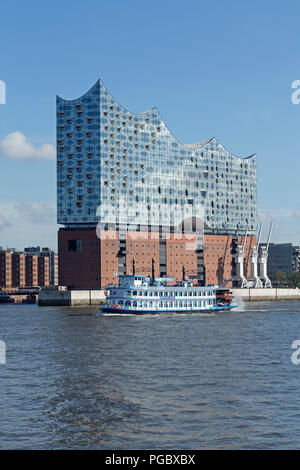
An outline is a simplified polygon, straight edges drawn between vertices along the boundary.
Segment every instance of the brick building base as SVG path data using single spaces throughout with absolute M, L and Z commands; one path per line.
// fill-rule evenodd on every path
M 203 263 L 205 267 L 205 277 L 206 283 L 231 287 L 233 283 L 229 280 L 235 275 L 234 255 L 237 243 L 241 243 L 243 237 L 236 237 L 223 235 L 205 234 L 203 241 L 204 250 L 197 245 L 196 235 L 172 234 L 166 234 L 129 231 L 122 235 L 117 231 L 101 231 L 97 233 L 95 229 L 75 230 L 60 229 L 58 233 L 59 277 L 59 284 L 79 288 L 102 288 L 111 283 L 117 283 L 119 274 L 132 274 L 134 260 L 136 274 L 144 274 L 150 276 L 152 269 L 152 259 L 155 259 L 155 276 L 173 276 L 175 281 L 181 281 L 184 267 L 185 274 L 191 278 L 203 275 Z M 248 235 L 245 250 L 245 271 L 250 275 L 249 256 L 251 246 L 256 243 L 256 238 Z

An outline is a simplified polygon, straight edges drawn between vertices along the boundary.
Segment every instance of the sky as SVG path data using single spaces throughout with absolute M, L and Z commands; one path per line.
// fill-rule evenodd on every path
M 242 158 L 257 153 L 258 199 L 258 216 L 264 223 L 263 241 L 266 237 L 270 222 L 274 223 L 272 241 L 300 244 L 300 199 L 299 194 L 300 172 L 300 104 L 292 103 L 292 83 L 300 78 L 300 3 L 295 1 L 254 0 L 250 2 L 215 0 L 112 0 L 58 1 L 44 2 L 29 0 L 25 2 L 12 0 L 1 4 L 0 53 L 0 80 L 6 84 L 6 104 L 0 104 L 0 246 L 22 249 L 26 246 L 48 246 L 55 249 L 57 244 L 56 206 L 55 119 L 55 98 L 57 94 L 66 99 L 73 99 L 82 95 L 100 78 L 111 93 L 125 108 L 136 113 L 157 106 L 168 127 L 180 142 L 187 143 L 202 141 L 214 136 L 232 153 Z

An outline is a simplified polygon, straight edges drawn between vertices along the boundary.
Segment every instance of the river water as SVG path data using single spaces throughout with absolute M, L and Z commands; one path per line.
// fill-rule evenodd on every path
M 235 311 L 220 314 L 161 316 L 99 316 L 96 308 L 38 307 L 34 305 L 0 305 L 0 339 L 6 343 L 6 364 L 0 365 L 0 449 L 7 449 L 276 449 L 300 448 L 300 366 L 292 363 L 292 342 L 300 338 L 300 301 L 247 303 Z

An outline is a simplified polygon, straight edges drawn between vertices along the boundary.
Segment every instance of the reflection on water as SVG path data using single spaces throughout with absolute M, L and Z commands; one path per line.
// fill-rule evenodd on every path
M 246 449 L 299 448 L 300 426 L 299 395 L 298 390 L 300 367 L 291 363 L 292 341 L 300 338 L 300 302 L 261 302 L 246 303 L 237 310 L 223 314 L 152 316 L 100 316 L 95 308 L 40 308 L 30 305 L 0 305 L 0 339 L 7 343 L 7 364 L 0 367 L 1 388 L 0 393 L 0 448 L 42 448 L 145 449 L 242 448 Z

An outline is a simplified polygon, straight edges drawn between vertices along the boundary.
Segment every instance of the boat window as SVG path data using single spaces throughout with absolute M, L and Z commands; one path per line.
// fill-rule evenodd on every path
M 153 302 L 151 300 L 149 303 L 149 307 L 152 307 L 153 306 Z
M 139 296 L 142 296 L 143 294 L 142 290 L 141 292 L 140 290 L 138 293 Z
M 179 302 L 179 306 L 181 309 L 183 305 L 182 302 Z
M 126 301 L 125 303 L 125 307 L 130 307 L 131 306 L 131 302 L 130 301 Z
M 193 293 L 194 296 L 197 296 L 197 292 L 195 290 Z
M 168 302 L 164 302 L 164 307 L 168 308 Z
M 166 298 L 168 296 L 168 292 L 165 292 L 164 295 Z
M 137 291 L 133 291 L 133 295 L 136 296 L 137 295 Z
M 148 295 L 150 296 L 153 296 L 153 292 L 151 291 L 150 290 Z
M 118 304 L 121 306 L 125 305 L 124 304 L 124 301 L 123 300 L 119 300 Z
M 135 307 L 136 309 L 137 305 L 137 301 L 133 301 L 133 307 Z
M 176 300 L 174 303 L 174 307 L 177 307 L 178 306 L 178 302 Z
M 197 301 L 194 301 L 193 304 L 195 308 L 197 305 Z
M 184 307 L 187 307 L 187 302 L 184 302 Z
M 184 296 L 187 296 L 187 291 L 185 291 L 184 294 Z
M 160 292 L 160 297 L 164 296 L 163 295 L 163 292 Z
M 163 307 L 163 302 L 161 300 L 159 303 L 159 307 Z
M 179 293 L 179 296 L 183 296 L 183 292 L 181 290 Z
M 173 303 L 172 300 L 169 304 L 170 307 L 173 307 Z

